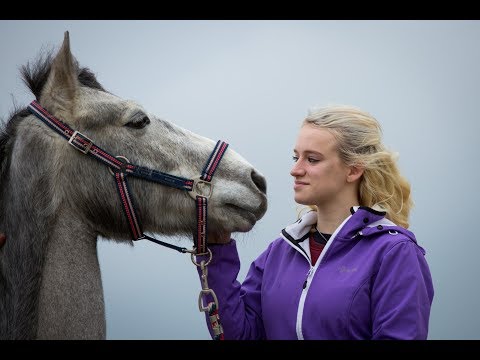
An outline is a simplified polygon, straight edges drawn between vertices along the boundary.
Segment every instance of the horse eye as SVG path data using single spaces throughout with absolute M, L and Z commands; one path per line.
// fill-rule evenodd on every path
M 125 126 L 137 129 L 141 129 L 143 128 L 150 123 L 150 118 L 149 120 L 148 116 L 143 116 L 143 117 L 139 119 L 133 120 L 125 124 Z

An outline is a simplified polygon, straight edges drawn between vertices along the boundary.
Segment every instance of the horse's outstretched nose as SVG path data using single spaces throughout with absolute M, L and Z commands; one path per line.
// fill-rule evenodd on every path
M 252 170 L 251 176 L 252 180 L 259 190 L 264 194 L 266 194 L 266 190 L 267 184 L 266 186 L 266 181 L 265 177 L 260 174 L 255 170 Z

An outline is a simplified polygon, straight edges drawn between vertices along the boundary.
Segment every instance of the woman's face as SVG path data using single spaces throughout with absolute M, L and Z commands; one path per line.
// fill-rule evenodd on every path
M 350 169 L 342 161 L 337 150 L 337 143 L 334 137 L 330 131 L 308 124 L 304 124 L 301 128 L 295 145 L 293 158 L 295 163 L 290 173 L 294 178 L 294 198 L 297 203 L 305 205 L 316 205 L 320 207 L 335 203 L 336 199 L 347 189 L 347 179 Z

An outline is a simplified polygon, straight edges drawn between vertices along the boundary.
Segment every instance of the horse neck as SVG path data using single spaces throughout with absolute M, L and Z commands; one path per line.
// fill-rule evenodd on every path
M 106 331 L 104 301 L 100 270 L 97 253 L 96 235 L 88 232 L 86 227 L 73 216 L 63 216 L 58 220 L 48 241 L 39 295 L 38 312 L 38 325 L 37 338 L 42 339 L 104 339 Z
M 36 337 L 38 313 L 38 298 L 45 255 L 45 246 L 48 240 L 50 217 L 46 214 L 48 191 L 32 191 L 32 187 L 21 181 L 24 177 L 17 180 L 8 182 L 2 189 L 2 215 L 0 219 L 0 229 L 7 234 L 7 242 L 0 252 L 0 339 L 31 339 Z

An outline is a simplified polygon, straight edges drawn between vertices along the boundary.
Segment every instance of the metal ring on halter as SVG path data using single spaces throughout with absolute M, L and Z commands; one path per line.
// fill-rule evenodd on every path
M 208 248 L 207 247 L 208 253 L 208 257 L 209 255 L 208 261 L 203 265 L 206 266 L 211 262 L 212 258 L 212 253 L 210 249 Z M 191 255 L 191 260 L 193 264 L 197 266 L 201 266 L 201 264 L 196 262 L 197 261 L 193 258 L 197 255 L 192 252 Z
M 188 195 L 190 195 L 195 201 L 197 196 L 201 196 L 206 198 L 209 199 L 213 191 L 213 187 L 212 183 L 201 179 L 200 176 L 199 176 L 192 178 L 193 182 L 194 182 L 191 191 L 187 191 Z
M 122 156 L 117 156 L 115 157 L 119 159 L 123 159 L 127 162 L 125 163 L 130 163 L 130 162 L 126 157 Z M 111 168 L 109 166 L 108 169 L 113 176 L 115 176 L 115 174 Z

